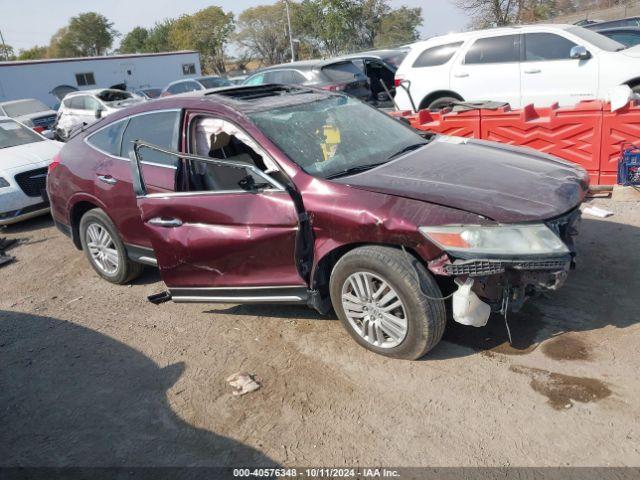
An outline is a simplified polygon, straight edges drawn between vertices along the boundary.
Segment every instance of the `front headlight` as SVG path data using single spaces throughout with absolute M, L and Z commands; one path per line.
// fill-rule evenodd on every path
M 519 256 L 549 254 L 564 254 L 569 253 L 568 248 L 555 233 L 544 224 L 534 224 L 530 225 L 505 225 L 491 226 L 469 225 L 429 227 L 420 227 L 419 231 L 427 238 L 432 241 L 445 251 L 477 254 Z
M 10 185 L 8 181 L 2 177 L 0 177 L 0 188 L 9 187 Z

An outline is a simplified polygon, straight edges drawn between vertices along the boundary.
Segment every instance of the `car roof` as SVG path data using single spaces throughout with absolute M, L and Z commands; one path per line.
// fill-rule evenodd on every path
M 321 59 L 316 59 L 292 62 L 274 65 L 262 68 L 252 73 L 257 73 L 274 70 L 287 69 L 307 70 L 320 69 L 328 65 L 349 61 L 350 60 L 339 56 L 339 58 Z
M 574 25 L 564 24 L 535 24 L 533 25 L 521 25 L 468 31 L 464 32 L 450 33 L 445 35 L 437 36 L 412 44 L 412 48 L 416 48 L 433 45 L 440 45 L 464 41 L 474 38 L 485 37 L 490 37 L 495 35 L 525 33 L 532 31 L 545 30 L 566 30 L 570 28 L 581 28 Z
M 221 106 L 238 113 L 247 114 L 309 103 L 333 97 L 345 97 L 346 95 L 303 86 L 272 84 L 246 86 L 240 85 L 188 92 L 156 99 L 151 102 L 143 102 L 122 110 L 105 118 L 115 121 L 130 115 L 161 110 L 186 108 L 202 110 L 219 110 Z M 105 125 L 101 122 L 96 122 L 86 131 L 90 133 L 95 125 Z
M 356 58 L 367 57 L 384 58 L 400 54 L 405 53 L 411 48 L 407 47 L 401 47 L 403 48 L 387 49 L 371 50 L 360 52 L 353 53 L 344 55 L 337 58 L 344 59 L 351 59 Z
M 73 97 L 71 96 L 86 95 L 95 95 L 108 91 L 121 92 L 125 92 L 122 90 L 106 88 L 101 88 L 103 89 L 95 89 L 81 90 L 73 92 L 69 92 L 65 97 L 66 98 Z

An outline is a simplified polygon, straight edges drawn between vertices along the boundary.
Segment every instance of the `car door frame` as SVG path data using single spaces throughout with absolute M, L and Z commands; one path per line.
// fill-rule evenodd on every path
M 448 77 L 450 89 L 460 95 L 466 101 L 477 101 L 492 100 L 509 102 L 513 108 L 520 107 L 522 98 L 521 75 L 522 39 L 521 32 L 504 31 L 497 34 L 483 34 L 468 38 L 451 60 Z M 489 39 L 494 39 L 504 37 L 517 37 L 518 45 L 515 50 L 516 60 L 512 62 L 498 62 L 466 63 L 466 56 L 478 42 Z M 501 66 L 512 68 L 512 74 L 515 78 L 517 85 L 517 94 L 514 89 L 513 97 L 498 98 L 494 94 L 487 97 L 482 95 L 476 96 L 470 95 L 468 91 L 475 91 L 477 82 L 473 78 L 473 74 L 483 73 L 487 70 L 493 69 L 490 75 L 495 75 L 495 71 L 499 70 Z M 470 87 L 464 84 L 470 79 L 473 83 Z
M 230 303 L 307 303 L 310 297 L 309 286 L 312 257 L 303 262 L 299 260 L 308 251 L 313 252 L 313 243 L 305 249 L 305 234 L 311 230 L 307 217 L 299 212 L 301 201 L 297 201 L 295 189 L 282 184 L 254 166 L 243 163 L 200 156 L 189 153 L 173 152 L 142 141 L 134 142 L 134 152 L 131 159 L 132 179 L 134 193 L 139 209 L 144 198 L 157 198 L 164 199 L 177 196 L 215 196 L 232 193 L 255 195 L 253 192 L 242 190 L 236 192 L 224 191 L 183 191 L 164 194 L 148 193 L 140 165 L 143 161 L 140 154 L 140 148 L 150 148 L 180 158 L 184 169 L 188 160 L 194 160 L 215 165 L 241 169 L 250 171 L 273 187 L 268 193 L 284 193 L 290 196 L 297 220 L 297 231 L 292 253 L 292 260 L 302 283 L 297 285 L 222 286 L 195 287 L 191 288 L 168 286 L 172 301 L 179 303 L 183 302 Z M 188 112 L 192 115 L 185 115 L 185 124 L 190 126 L 190 120 L 200 115 L 215 116 L 212 112 Z M 154 252 L 162 273 L 162 262 L 154 248 Z M 281 167 L 270 157 L 283 173 Z M 234 125 L 231 120 L 223 119 Z M 306 265 L 305 269 L 300 267 Z
M 523 106 L 527 104 L 532 104 L 542 107 L 558 104 L 562 106 L 569 106 L 574 105 L 583 100 L 591 100 L 598 97 L 599 85 L 599 64 L 597 56 L 593 55 L 592 46 L 584 41 L 562 31 L 550 31 L 541 29 L 521 32 L 520 47 L 520 57 L 521 97 Z M 557 59 L 527 60 L 526 53 L 527 35 L 534 35 L 541 34 L 555 36 L 572 43 L 576 46 L 585 46 L 592 55 L 586 59 L 561 58 Z M 534 79 L 531 83 L 536 84 L 535 80 L 541 77 L 537 76 L 541 74 L 543 85 L 557 85 L 557 83 L 550 80 L 544 81 L 545 76 L 549 79 L 567 77 L 590 80 L 590 85 L 585 86 L 593 91 L 588 92 L 580 91 L 580 84 L 572 90 L 562 91 L 562 87 L 555 93 L 541 92 L 539 88 L 531 93 L 526 94 L 527 79 Z M 574 67 L 581 68 L 591 68 L 595 71 L 591 75 L 585 75 L 584 72 L 573 75 Z M 560 75 L 553 69 L 558 66 L 562 67 Z M 545 69 L 551 69 L 550 75 L 545 73 Z

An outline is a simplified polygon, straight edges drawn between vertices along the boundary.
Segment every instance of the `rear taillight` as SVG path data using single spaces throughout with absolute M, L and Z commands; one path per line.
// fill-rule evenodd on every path
M 321 88 L 325 90 L 332 91 L 344 91 L 347 86 L 347 84 L 333 84 L 331 85 L 326 85 L 322 87 Z
M 394 79 L 394 85 L 395 87 L 399 87 L 404 80 L 405 79 L 401 76 L 396 76 Z
M 37 126 L 33 127 L 33 129 L 35 132 L 40 133 L 44 132 L 47 129 L 43 126 Z
M 48 169 L 48 174 L 51 174 L 55 168 L 57 168 L 60 164 L 60 159 L 61 161 L 60 155 L 58 152 L 53 158 L 52 162 L 49 164 Z

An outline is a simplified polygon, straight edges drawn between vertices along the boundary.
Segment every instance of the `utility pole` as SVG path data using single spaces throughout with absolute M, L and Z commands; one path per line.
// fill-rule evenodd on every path
M 0 31 L 0 40 L 2 44 L 4 56 L 7 61 L 9 60 L 8 53 L 1 30 Z
M 289 1 L 285 0 L 286 11 L 288 27 L 289 38 L 290 42 L 291 56 L 291 62 L 295 62 L 295 56 L 294 43 L 291 28 L 291 23 L 289 7 Z

